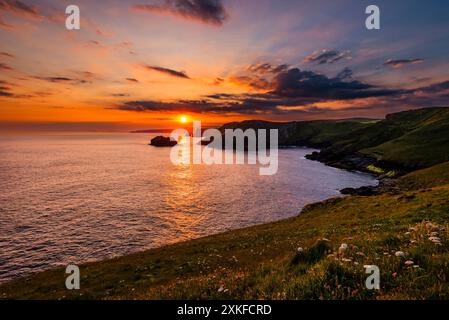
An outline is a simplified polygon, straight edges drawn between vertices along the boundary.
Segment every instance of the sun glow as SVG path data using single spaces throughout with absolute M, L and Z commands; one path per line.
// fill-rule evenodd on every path
M 189 117 L 182 115 L 184 116 L 180 116 L 179 121 L 182 123 L 187 123 L 189 119 L 187 118 Z

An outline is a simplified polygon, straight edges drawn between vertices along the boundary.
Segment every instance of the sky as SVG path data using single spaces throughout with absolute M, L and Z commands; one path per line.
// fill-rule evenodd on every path
M 416 108 L 449 105 L 449 2 L 445 0 L 416 1 L 412 0 L 333 0 L 114 0 L 104 1 L 70 0 L 46 1 L 0 0 L 0 129 L 54 130 L 130 130 L 174 127 L 183 114 L 191 120 L 201 120 L 205 126 L 215 126 L 223 123 L 248 119 L 283 121 L 363 117 L 381 118 L 390 113 Z M 81 30 L 67 30 L 65 26 L 65 7 L 72 4 L 79 6 L 81 14 Z M 380 30 L 367 30 L 365 8 L 372 3 L 380 8 Z

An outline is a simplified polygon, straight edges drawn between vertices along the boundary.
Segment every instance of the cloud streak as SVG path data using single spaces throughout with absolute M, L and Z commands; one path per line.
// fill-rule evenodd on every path
M 322 49 L 314 52 L 310 55 L 305 57 L 304 60 L 305 62 L 319 64 L 317 65 L 328 64 L 332 64 L 344 59 L 352 59 L 350 51 L 347 51 L 341 52 L 337 50 L 327 49 Z
M 145 12 L 160 14 L 170 14 L 174 16 L 207 24 L 221 26 L 227 18 L 227 13 L 221 1 L 222 0 L 166 0 L 158 4 L 146 4 L 148 5 L 141 4 L 133 6 L 134 10 Z
M 390 59 L 384 62 L 384 66 L 390 67 L 393 68 L 401 68 L 405 66 L 410 65 L 416 64 L 424 62 L 424 60 L 422 59 L 416 58 L 418 59 L 400 59 L 396 60 Z
M 14 69 L 8 65 L 4 63 L 0 63 L 0 70 L 12 71 Z
M 9 58 L 15 58 L 15 57 L 14 55 L 7 52 L 0 52 L 0 56 L 3 56 Z
M 30 6 L 18 0 L 0 0 L 0 11 L 10 12 L 17 15 L 22 16 L 26 16 L 36 18 L 42 18 L 42 16 L 35 7 Z
M 172 77 L 187 79 L 191 79 L 190 78 L 186 73 L 182 71 L 178 71 L 171 69 L 163 67 L 157 66 L 145 66 L 146 69 L 151 71 L 155 71 Z

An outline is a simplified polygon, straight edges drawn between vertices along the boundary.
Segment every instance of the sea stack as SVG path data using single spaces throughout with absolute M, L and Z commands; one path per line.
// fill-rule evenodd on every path
M 172 141 L 169 137 L 158 136 L 154 138 L 153 138 L 150 143 L 151 146 L 160 147 L 172 147 L 176 145 L 177 145 L 177 143 L 176 141 Z

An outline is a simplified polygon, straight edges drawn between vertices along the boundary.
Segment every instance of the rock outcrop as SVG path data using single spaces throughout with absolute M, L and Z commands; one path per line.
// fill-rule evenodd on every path
M 151 146 L 160 147 L 172 147 L 176 145 L 177 145 L 177 143 L 176 141 L 172 141 L 169 137 L 158 136 L 154 138 L 153 138 L 150 143 Z

